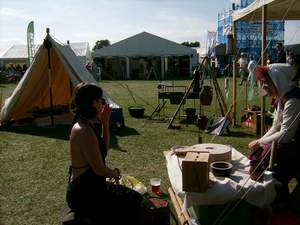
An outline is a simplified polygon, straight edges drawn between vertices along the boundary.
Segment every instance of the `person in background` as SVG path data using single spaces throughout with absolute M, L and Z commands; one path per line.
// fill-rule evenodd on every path
M 281 42 L 279 42 L 276 44 L 275 51 L 275 62 L 273 63 L 286 63 L 286 56 L 283 45 Z
M 279 64 L 274 64 L 264 67 L 258 67 L 256 71 L 256 77 L 260 84 L 261 88 L 266 92 L 267 96 L 271 97 L 275 99 L 274 106 L 275 104 L 274 118 L 272 126 L 267 133 L 260 138 L 249 143 L 250 154 L 249 158 L 262 160 L 268 156 L 272 142 L 275 142 L 275 156 L 276 154 L 275 164 L 273 168 L 273 175 L 275 179 L 279 181 L 281 185 L 277 187 L 279 199 L 284 200 L 289 198 L 288 182 L 295 176 L 298 180 L 298 185 L 300 180 L 300 174 L 298 166 L 300 155 L 299 147 L 300 141 L 300 131 L 299 127 L 300 121 L 300 90 L 292 81 L 295 75 L 293 68 L 288 64 Z M 266 165 L 269 164 L 265 160 Z
M 241 81 L 239 85 L 242 85 L 244 81 L 245 82 L 247 81 L 248 71 L 248 60 L 245 53 L 242 52 L 241 55 L 240 59 L 238 60 L 239 68 L 239 75 L 241 79 Z
M 75 90 L 71 105 L 71 111 L 75 114 L 74 119 L 74 124 L 71 130 L 69 143 L 70 147 L 71 165 L 69 171 L 69 182 L 67 190 L 67 202 L 70 209 L 79 215 L 83 215 L 92 221 L 97 224 L 140 224 L 141 214 L 141 205 L 143 198 L 138 192 L 118 184 L 121 174 L 118 168 L 113 169 L 107 166 L 106 159 L 110 137 L 109 130 L 109 122 L 111 109 L 104 99 L 102 89 L 94 84 L 80 83 Z M 115 182 L 107 182 L 107 178 Z
M 295 64 L 295 57 L 294 53 L 290 50 L 288 50 L 290 49 L 286 50 L 286 63 L 290 63 L 288 64 L 293 65 Z
M 253 56 L 250 56 L 250 60 L 248 66 L 248 72 L 249 74 L 247 80 L 247 85 L 249 86 L 248 91 L 248 96 L 247 94 L 248 101 L 254 100 L 253 99 L 255 93 L 255 90 L 257 86 L 255 74 L 255 71 L 257 67 L 257 62 L 255 61 Z
M 249 74 L 247 80 L 249 83 L 252 79 L 253 80 L 256 82 L 255 72 L 257 67 L 257 63 L 252 55 L 251 57 L 250 55 L 250 60 L 248 66 L 248 72 Z
M 92 70 L 92 64 L 88 61 L 85 66 L 85 67 L 90 73 Z

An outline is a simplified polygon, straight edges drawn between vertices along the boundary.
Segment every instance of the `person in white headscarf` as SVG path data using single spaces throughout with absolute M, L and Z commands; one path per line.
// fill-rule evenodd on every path
M 288 184 L 291 178 L 296 177 L 300 182 L 300 175 L 298 167 L 298 161 L 300 156 L 300 152 L 297 146 L 300 144 L 300 131 L 299 127 L 300 121 L 300 89 L 296 87 L 294 82 L 292 81 L 295 75 L 295 71 L 293 67 L 288 64 L 279 63 L 275 64 L 271 64 L 265 67 L 258 67 L 256 70 L 256 77 L 260 84 L 261 88 L 265 91 L 267 95 L 275 99 L 274 105 L 275 107 L 273 124 L 267 133 L 260 138 L 249 143 L 250 157 L 258 157 L 261 161 L 265 155 L 269 153 L 272 141 L 276 143 L 275 147 L 276 155 L 276 163 L 274 167 L 274 177 L 282 183 L 282 192 L 286 197 L 288 193 Z M 255 155 L 262 146 L 263 150 L 260 155 Z
M 294 68 L 287 64 L 271 64 L 266 68 L 262 69 L 261 66 L 257 71 L 256 76 L 261 85 L 261 88 L 266 92 L 268 96 L 275 98 L 275 104 L 276 108 L 274 114 L 274 119 L 273 124 L 271 128 L 263 137 L 257 141 L 262 144 L 267 144 L 273 141 L 278 141 L 281 143 L 285 143 L 291 141 L 291 140 L 295 134 L 299 124 L 300 118 L 292 123 L 294 119 L 300 111 L 300 100 L 296 97 L 289 98 L 288 94 L 292 91 L 299 90 L 295 85 L 296 84 L 292 81 L 295 75 Z
M 288 187 L 289 181 L 295 176 L 298 180 L 298 184 L 300 180 L 300 174 L 298 166 L 300 153 L 299 149 L 300 139 L 300 131 L 299 127 L 300 121 L 300 88 L 295 86 L 295 83 L 292 81 L 295 75 L 295 71 L 293 67 L 288 64 L 278 63 L 263 67 L 258 67 L 256 70 L 256 78 L 259 82 L 260 87 L 265 91 L 266 95 L 275 99 L 274 103 L 275 107 L 273 124 L 267 133 L 260 138 L 249 143 L 250 154 L 249 158 L 254 159 L 263 160 L 270 151 L 271 142 L 275 142 L 275 150 L 276 154 L 275 165 L 273 171 L 273 176 L 282 184 L 278 190 L 278 194 L 282 196 L 282 199 L 288 199 L 289 192 Z M 298 190 L 300 186 L 298 185 Z

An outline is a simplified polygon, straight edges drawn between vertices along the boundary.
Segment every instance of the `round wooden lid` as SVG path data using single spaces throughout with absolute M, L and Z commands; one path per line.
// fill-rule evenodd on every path
M 209 159 L 209 161 L 210 163 L 216 161 L 231 161 L 231 156 L 232 152 L 231 149 L 232 147 L 228 145 L 219 144 L 209 143 L 205 143 L 201 144 L 197 144 L 189 147 L 188 150 L 188 151 L 203 152 L 207 152 L 210 154 Z

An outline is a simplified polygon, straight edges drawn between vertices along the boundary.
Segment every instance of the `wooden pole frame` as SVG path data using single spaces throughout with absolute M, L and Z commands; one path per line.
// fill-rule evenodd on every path
M 268 6 L 264 5 L 262 7 L 262 38 L 261 57 L 261 65 L 264 66 L 266 65 L 266 50 L 267 52 L 266 43 L 266 39 L 267 25 L 266 21 L 267 15 L 267 7 Z M 265 133 L 265 98 L 263 95 L 261 98 L 261 131 L 260 133 L 262 137 Z
M 232 112 L 232 121 L 234 126 L 238 125 L 237 124 L 236 116 L 237 110 L 236 102 L 237 100 L 237 58 L 236 41 L 236 22 L 233 22 L 233 44 L 232 61 L 233 77 L 232 81 L 233 91 L 233 95 Z
M 43 43 L 45 48 L 47 48 L 48 62 L 48 81 L 49 86 L 50 106 L 50 111 L 51 125 L 53 128 L 54 124 L 53 105 L 53 101 L 52 86 L 52 79 L 51 62 L 51 53 L 50 51 L 52 47 L 51 41 L 50 43 L 49 38 L 50 29 L 48 28 L 46 28 L 46 31 L 47 35 L 45 39 L 44 38 L 44 43 Z

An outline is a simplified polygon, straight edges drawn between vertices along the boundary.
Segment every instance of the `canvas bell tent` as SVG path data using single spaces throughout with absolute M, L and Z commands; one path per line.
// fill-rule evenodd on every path
M 6 99 L 0 114 L 0 123 L 3 125 L 13 121 L 19 123 L 37 121 L 42 118 L 51 122 L 51 124 L 64 123 L 70 123 L 72 119 L 68 109 L 73 90 L 76 85 L 84 81 L 97 84 L 93 77 L 86 69 L 81 61 L 76 56 L 74 52 L 69 45 L 62 45 L 58 43 L 48 33 L 43 43 L 39 48 L 32 63 L 18 84 L 10 97 Z M 118 114 L 112 116 L 114 119 L 123 121 L 123 115 L 121 109 L 104 91 L 104 97 L 113 109 L 113 113 Z

